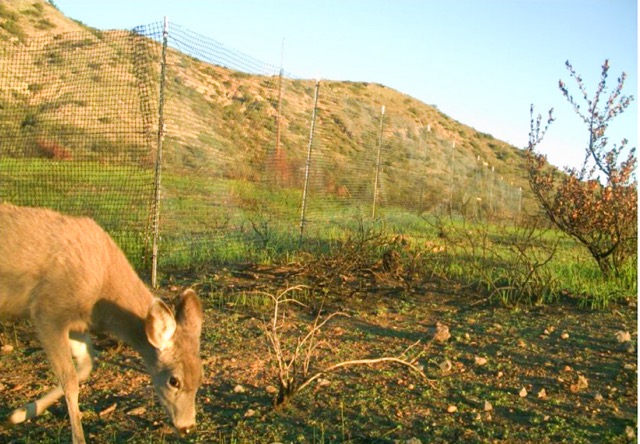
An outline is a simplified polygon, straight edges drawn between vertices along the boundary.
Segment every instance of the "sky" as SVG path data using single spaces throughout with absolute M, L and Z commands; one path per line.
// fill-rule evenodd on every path
M 621 73 L 628 74 L 623 93 L 635 98 L 628 110 L 614 120 L 608 130 L 611 145 L 627 138 L 631 147 L 637 146 L 638 32 L 637 0 L 180 0 L 53 0 L 54 4 L 67 16 L 99 29 L 130 29 L 136 26 L 160 22 L 166 17 L 172 22 L 267 63 L 280 66 L 296 77 L 373 82 L 398 90 L 438 109 L 458 121 L 521 148 L 527 146 L 530 122 L 530 106 L 545 117 L 552 107 L 556 119 L 539 149 L 556 166 L 580 166 L 589 138 L 586 126 L 560 92 L 557 81 L 563 79 L 577 99 L 582 97 L 565 66 L 567 59 L 582 77 L 590 96 L 596 91 L 603 62 L 608 58 L 610 65 L 608 89 L 614 88 Z

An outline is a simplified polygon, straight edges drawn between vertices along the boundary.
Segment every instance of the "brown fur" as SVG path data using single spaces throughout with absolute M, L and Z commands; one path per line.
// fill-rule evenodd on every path
M 202 378 L 202 365 L 199 356 L 199 343 L 202 320 L 202 307 L 196 294 L 191 290 L 185 291 L 177 304 L 175 316 L 166 304 L 153 296 L 132 268 L 123 253 L 108 235 L 91 219 L 65 216 L 50 210 L 18 207 L 0 203 L 0 318 L 31 318 L 55 373 L 61 385 L 36 401 L 14 411 L 9 421 L 16 424 L 39 414 L 64 394 L 68 407 L 74 443 L 84 443 L 78 403 L 78 383 L 89 376 L 92 364 L 91 347 L 88 331 L 110 332 L 131 346 L 141 354 L 151 375 L 157 394 L 176 428 L 184 434 L 195 427 L 195 395 Z M 76 358 L 78 369 L 73 366 L 72 355 Z

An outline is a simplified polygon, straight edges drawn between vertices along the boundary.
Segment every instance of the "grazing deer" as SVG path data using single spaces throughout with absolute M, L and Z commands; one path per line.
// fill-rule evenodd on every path
M 202 380 L 202 364 L 199 355 L 199 345 L 203 314 L 199 298 L 193 290 L 186 290 L 176 303 L 175 314 L 161 299 L 155 298 L 136 274 L 122 252 L 108 235 L 91 219 L 66 216 L 49 210 L 0 204 L 0 319 L 30 318 L 60 385 L 39 399 L 15 410 L 9 417 L 9 423 L 16 424 L 37 416 L 64 395 L 70 419 L 73 443 L 85 443 L 78 403 L 79 383 L 88 377 L 92 368 L 92 346 L 88 331 L 110 332 L 140 353 L 151 376 L 156 393 L 179 433 L 186 434 L 194 429 L 196 416 L 195 397 Z M 72 357 L 77 361 L 76 370 Z

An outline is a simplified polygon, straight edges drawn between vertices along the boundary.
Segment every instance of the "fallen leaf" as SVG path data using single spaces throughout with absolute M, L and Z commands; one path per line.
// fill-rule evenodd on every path
M 246 389 L 241 385 L 239 384 L 234 387 L 233 392 L 237 394 L 245 393 Z
M 538 392 L 537 397 L 541 399 L 545 399 L 547 397 L 546 390 L 543 388 Z
M 245 413 L 244 416 L 245 418 L 249 418 L 255 416 L 256 412 L 256 411 L 252 409 L 248 409 Z
M 483 366 L 487 364 L 487 359 L 483 357 L 480 357 L 476 356 L 475 359 L 475 364 L 479 366 Z
M 565 331 L 565 332 L 562 333 L 560 337 L 561 337 L 561 339 L 565 340 L 569 338 L 569 333 Z
M 3 354 L 10 354 L 14 349 L 15 348 L 11 345 L 9 344 L 5 344 L 0 347 L 0 352 Z
M 483 408 L 485 412 L 492 411 L 493 409 L 493 407 L 491 403 L 485 400 Z
M 457 408 L 455 405 L 451 405 L 447 408 L 447 412 L 449 413 L 453 413 L 457 412 L 458 409 Z
M 575 384 L 571 384 L 570 389 L 571 392 L 576 393 L 587 388 L 588 386 L 588 380 L 584 376 L 580 375 L 579 374 L 577 382 Z

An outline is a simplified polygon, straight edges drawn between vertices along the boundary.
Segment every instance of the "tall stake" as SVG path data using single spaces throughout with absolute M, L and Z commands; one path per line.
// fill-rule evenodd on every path
M 158 122 L 157 153 L 155 167 L 154 197 L 153 218 L 153 232 L 152 255 L 151 286 L 157 289 L 157 272 L 158 252 L 159 230 L 160 202 L 161 173 L 162 159 L 162 148 L 165 130 L 164 125 L 164 98 L 166 74 L 166 56 L 168 41 L 168 19 L 165 15 L 164 22 L 160 80 L 159 95 Z
M 427 127 L 424 155 L 424 167 L 425 169 L 424 176 L 421 181 L 420 198 L 418 212 L 421 213 L 424 211 L 424 204 L 425 182 L 428 175 L 428 152 L 429 138 L 431 127 L 430 123 Z M 423 139 L 422 137 L 423 129 L 420 131 L 419 142 L 419 152 L 422 151 Z
M 381 152 L 382 144 L 383 124 L 383 120 L 385 112 L 385 107 L 384 104 L 381 108 L 380 123 L 379 128 L 378 141 L 376 165 L 374 184 L 373 192 L 372 215 L 372 219 L 375 219 L 376 212 L 376 208 L 378 192 L 378 188 L 380 168 Z
M 451 151 L 450 179 L 449 200 L 449 215 L 451 216 L 453 213 L 453 201 L 454 173 L 455 150 L 455 141 L 453 141 Z
M 286 176 L 286 167 L 283 154 L 281 150 L 281 130 L 282 108 L 283 86 L 283 69 L 284 47 L 284 38 L 282 42 L 281 62 L 278 80 L 278 104 L 276 120 L 276 142 L 274 158 L 275 162 L 274 169 L 275 169 L 274 176 L 275 174 L 276 183 L 280 185 L 288 179 Z
M 315 86 L 314 103 L 310 128 L 310 132 L 307 155 L 302 200 L 300 226 L 300 243 L 302 242 L 306 219 L 306 212 L 309 183 L 310 170 L 312 149 L 317 111 L 318 97 L 320 84 L 320 80 L 318 78 Z

